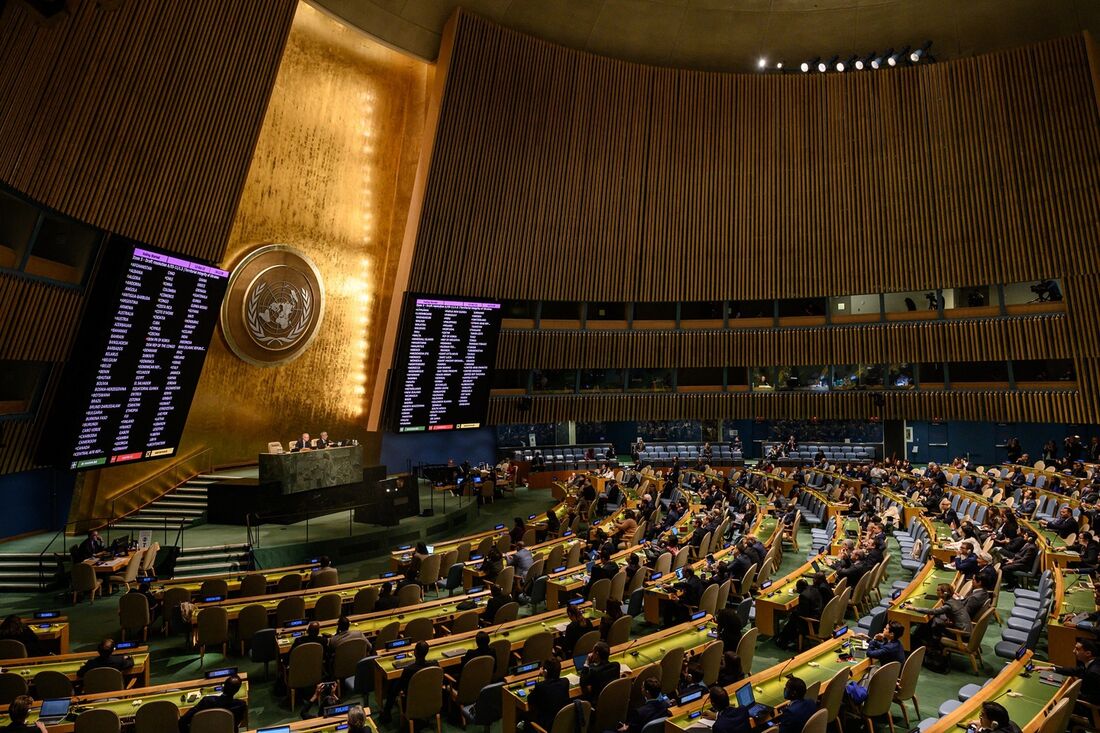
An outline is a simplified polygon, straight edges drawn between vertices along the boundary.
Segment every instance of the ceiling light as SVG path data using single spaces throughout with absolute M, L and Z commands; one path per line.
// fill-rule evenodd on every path
M 766 58 L 762 57 L 760 57 L 758 61 L 758 67 L 759 69 L 763 69 L 766 67 L 767 63 Z
M 781 61 L 780 61 L 775 64 L 775 68 L 778 70 L 782 70 L 784 66 L 783 62 Z
M 909 46 L 906 46 L 897 52 L 889 56 L 888 63 L 891 67 L 896 67 L 898 63 L 906 60 L 909 49 Z
M 932 44 L 932 40 L 927 40 L 922 46 L 911 53 L 909 58 L 911 62 L 916 63 L 924 58 L 928 57 L 928 52 Z
M 805 73 L 810 71 L 810 69 L 816 66 L 820 60 L 819 57 L 811 60 L 802 62 L 800 66 L 801 71 Z
M 863 70 L 867 68 L 871 68 L 872 63 L 876 57 L 874 50 L 870 54 L 863 58 L 857 58 L 853 66 L 858 70 Z
M 835 55 L 827 61 L 820 62 L 817 67 L 819 72 L 824 73 L 835 66 L 839 58 L 837 55 Z

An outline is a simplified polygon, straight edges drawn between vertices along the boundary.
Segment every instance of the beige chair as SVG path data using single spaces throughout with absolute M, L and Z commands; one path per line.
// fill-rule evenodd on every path
M 582 549 L 582 545 L 580 542 L 573 544 L 568 553 L 565 564 L 569 568 L 574 568 L 580 564 L 580 556 Z
M 922 718 L 919 709 L 919 702 L 916 695 L 920 672 L 922 667 L 926 652 L 926 647 L 922 646 L 912 652 L 907 658 L 902 668 L 898 684 L 893 697 L 893 702 L 901 707 L 907 730 L 910 724 L 905 702 L 912 699 L 918 722 Z
M 267 579 L 265 575 L 261 573 L 254 573 L 245 576 L 240 583 L 240 596 L 246 598 L 266 595 L 267 591 Z
M 118 669 L 107 667 L 98 667 L 88 671 L 83 678 L 82 694 L 86 695 L 119 691 L 125 689 L 125 683 L 123 675 Z
M 0 660 L 5 659 L 20 659 L 27 658 L 27 651 L 25 646 L 21 641 L 14 639 L 0 639 Z
M 591 585 L 588 596 L 588 599 L 597 610 L 606 610 L 607 602 L 611 589 L 611 580 L 607 578 L 602 578 Z
M 102 583 L 97 577 L 93 566 L 85 562 L 73 564 L 71 577 L 72 589 L 72 604 L 75 605 L 79 596 L 83 593 L 88 593 L 90 602 L 94 603 L 94 597 L 101 591 Z
M 598 630 L 593 630 L 585 633 L 580 636 L 574 646 L 571 657 L 589 654 L 596 643 L 600 641 L 600 635 Z
M 827 603 L 821 612 L 820 619 L 805 617 L 808 625 L 807 636 L 799 638 L 799 650 L 803 649 L 803 641 L 807 639 L 817 642 L 823 641 L 831 638 L 834 631 L 842 618 L 844 610 L 844 595 L 836 596 Z
M 2 672 L 0 675 L 0 705 L 8 705 L 17 697 L 27 694 L 28 690 L 27 682 L 21 675 L 10 672 Z
M 550 550 L 546 560 L 546 564 L 544 567 L 549 571 L 557 567 L 561 566 L 564 555 L 565 549 L 564 545 L 560 544 L 555 544 Z
M 621 604 L 623 601 L 626 582 L 626 574 L 625 570 L 619 570 L 612 579 L 608 596 L 608 600 L 614 602 Z
M 807 686 L 807 691 L 804 697 L 808 700 L 816 702 L 820 696 L 822 684 L 821 679 Z
M 413 642 L 426 641 L 433 638 L 435 634 L 434 621 L 433 617 L 419 617 L 409 620 L 405 626 L 403 636 Z
M 277 583 L 276 588 L 276 593 L 286 593 L 301 590 L 302 586 L 302 576 L 297 573 L 291 573 L 281 577 Z
M 646 567 L 636 572 L 626 587 L 624 595 L 628 598 L 639 588 L 641 588 L 644 583 L 647 573 L 651 572 Z
M 531 636 L 525 641 L 520 653 L 520 660 L 523 663 L 534 662 L 542 662 L 553 656 L 554 638 L 553 632 L 547 631 L 541 631 Z
M 733 581 L 728 579 L 720 585 L 716 600 L 715 608 L 715 612 L 720 610 L 726 608 L 731 590 Z
M 1057 702 L 1051 711 L 1043 721 L 1039 729 L 1039 733 L 1065 733 L 1073 710 L 1073 702 L 1067 698 L 1063 698 Z
M 458 549 L 452 549 L 442 554 L 439 566 L 440 571 L 440 575 L 442 575 L 442 568 L 449 568 L 458 562 Z
M 574 733 L 574 731 L 585 731 L 589 729 L 589 722 L 591 718 L 591 704 L 583 700 L 578 700 L 566 704 L 556 715 L 551 730 L 547 731 L 535 723 L 531 722 L 531 729 L 540 733 Z M 576 718 L 578 711 L 582 719 L 579 722 Z
M 683 647 L 674 647 L 667 652 L 660 662 L 661 668 L 661 673 L 662 691 L 667 695 L 671 695 L 675 693 L 678 688 L 685 654 Z
M 850 668 L 844 667 L 829 679 L 818 698 L 818 703 L 821 708 L 827 711 L 827 723 L 831 724 L 835 722 L 839 733 L 843 733 L 842 717 L 840 712 L 844 698 L 845 689 L 851 674 Z
M 442 698 L 440 691 L 443 687 L 443 670 L 438 667 L 429 667 L 417 671 L 410 680 L 406 694 L 398 701 L 401 707 L 402 716 L 409 733 L 415 733 L 417 721 L 435 719 L 437 733 L 441 733 L 441 722 Z
M 147 597 L 142 593 L 127 593 L 119 597 L 119 613 L 121 636 L 121 640 L 126 640 L 127 630 L 140 630 L 143 641 L 148 639 L 148 627 L 150 623 L 150 612 Z
M 724 643 L 720 640 L 712 643 L 705 648 L 701 655 L 701 663 L 703 671 L 703 681 L 708 687 L 717 683 L 721 662 L 724 651 Z
M 719 585 L 716 583 L 712 583 L 706 587 L 701 596 L 698 608 L 699 611 L 703 611 L 710 615 L 714 615 L 716 611 L 717 602 L 719 591 Z
M 497 639 L 490 642 L 490 647 L 494 653 L 494 665 L 493 682 L 498 682 L 503 679 L 508 672 L 511 659 L 511 643 L 506 639 Z
M 421 564 L 418 576 L 418 584 L 422 587 L 425 592 L 430 588 L 438 595 L 439 590 L 440 572 L 442 556 L 437 554 L 433 554 L 426 558 Z
M 247 645 L 258 631 L 268 627 L 268 611 L 262 604 L 256 603 L 247 605 L 239 611 L 237 621 L 237 636 L 240 646 L 240 652 L 243 656 Z
M 758 569 L 758 564 L 753 564 L 748 569 L 738 585 L 738 590 L 741 597 L 748 597 L 754 585 Z
M 530 547 L 536 544 L 537 538 L 537 534 L 536 529 L 532 527 L 527 529 L 524 533 L 522 540 L 525 546 Z
M 512 545 L 511 541 L 510 534 L 506 533 L 497 537 L 495 542 L 497 550 L 503 555 L 510 551 Z
M 296 620 L 304 619 L 306 615 L 305 602 L 303 597 L 299 596 L 291 596 L 281 600 L 276 607 L 275 620 L 276 627 L 284 627 L 288 622 Z
M 363 638 L 350 638 L 344 640 L 335 646 L 333 653 L 333 677 L 338 680 L 343 681 L 354 678 L 359 661 L 368 655 L 368 641 Z
M 498 609 L 493 619 L 493 624 L 500 624 L 514 621 L 518 618 L 519 604 L 513 601 L 506 604 Z
M 498 575 L 494 583 L 503 589 L 508 594 L 512 593 L 515 580 L 515 567 L 509 566 L 503 569 Z
M 828 724 L 828 710 L 820 709 L 807 720 L 802 730 L 802 733 L 826 733 Z
M 200 655 L 200 667 L 204 666 L 204 657 L 208 646 L 221 646 L 221 652 L 223 656 L 227 654 L 227 646 L 229 638 L 228 631 L 228 614 L 225 608 L 219 607 L 209 607 L 201 610 L 198 615 L 197 626 L 197 635 L 196 642 L 199 647 Z
M 353 613 L 358 614 L 373 613 L 380 591 L 380 586 L 370 586 L 365 588 L 360 589 L 356 594 L 353 601 Z
M 478 544 L 475 553 L 481 555 L 483 559 L 488 553 L 490 549 L 494 546 L 495 542 L 494 538 L 491 536 L 486 536 L 481 539 Z
M 163 623 L 163 633 L 167 634 L 172 620 L 176 617 L 179 608 L 182 603 L 189 603 L 191 599 L 191 593 L 187 588 L 179 587 L 171 587 L 166 590 L 161 599 L 161 608 Z
M 397 593 L 398 607 L 403 608 L 415 605 L 422 601 L 422 592 L 420 586 L 414 583 L 410 583 L 401 587 Z
M 95 708 L 80 713 L 75 720 L 73 729 L 74 733 L 119 733 L 122 725 L 119 716 L 112 710 L 101 708 Z
M 457 713 L 460 707 L 473 705 L 482 689 L 491 683 L 495 661 L 493 657 L 481 656 L 473 659 L 463 666 L 460 678 L 457 682 L 451 677 L 447 676 L 450 702 L 453 710 Z
M 318 621 L 322 621 L 338 619 L 342 615 L 343 599 L 338 593 L 328 593 L 321 596 L 318 600 L 314 608 L 313 618 Z
M 156 577 L 156 570 L 157 556 L 161 549 L 159 542 L 153 542 L 143 553 L 141 562 L 139 566 L 139 573 L 144 576 Z
M 993 615 L 993 609 L 989 608 L 983 612 L 972 626 L 972 630 L 968 633 L 948 627 L 941 641 L 944 650 L 949 654 L 959 654 L 969 658 L 975 675 L 979 674 L 979 666 L 983 664 L 981 644 Z
M 744 634 L 738 644 L 737 653 L 741 660 L 742 668 L 743 672 L 747 675 L 752 675 L 752 665 L 755 653 L 756 643 L 759 635 L 759 631 L 756 627 L 752 627 Z
M 686 566 L 690 559 L 690 553 L 687 551 L 679 551 L 676 555 L 673 560 L 671 568 L 674 571 Z
M 295 701 L 298 690 L 306 690 L 308 696 L 312 694 L 317 684 L 322 681 L 323 674 L 324 648 L 319 642 L 304 643 L 293 649 L 290 655 L 287 685 L 290 691 L 290 705 L 292 710 L 296 709 Z
M 73 685 L 67 675 L 55 670 L 45 670 L 36 674 L 32 683 L 36 699 L 52 699 L 72 697 L 74 693 Z
M 477 610 L 467 610 L 454 617 L 449 630 L 452 635 L 464 633 L 477 630 L 479 625 L 480 615 Z
M 660 555 L 655 562 L 653 567 L 655 572 L 663 574 L 669 573 L 671 569 L 672 557 L 671 553 L 665 552 Z
M 198 594 L 200 598 L 206 597 L 217 596 L 224 598 L 228 598 L 228 584 L 226 580 L 219 578 L 213 578 L 203 581 Z
M 339 584 L 339 574 L 337 569 L 329 567 L 320 570 L 312 575 L 311 583 L 312 587 L 317 588 L 334 586 Z
M 893 720 L 890 714 L 894 693 L 901 667 L 898 662 L 890 662 L 874 670 L 869 679 L 867 686 L 867 698 L 863 703 L 857 706 L 858 712 L 869 732 L 875 733 L 874 718 L 881 716 L 886 716 L 892 733 L 894 729 Z
M 192 719 L 190 729 L 191 733 L 236 733 L 235 717 L 229 710 L 213 708 L 198 712 Z
M 868 589 L 875 573 L 873 569 L 866 573 L 857 581 L 847 605 L 854 618 L 860 618 L 867 603 L 868 595 Z M 843 611 L 840 618 L 843 618 Z M 831 628 L 829 632 L 831 635 Z
M 401 628 L 401 622 L 398 620 L 394 620 L 381 628 L 375 636 L 374 646 L 379 649 L 384 648 L 384 645 L 397 639 L 400 634 Z
M 595 719 L 592 724 L 594 731 L 616 730 L 621 722 L 625 720 L 627 715 L 632 682 L 630 678 L 619 678 L 607 683 L 600 692 L 596 704 Z
M 457 556 L 454 562 L 460 562 L 464 563 L 469 560 L 471 552 L 471 544 L 468 542 L 464 542 L 457 547 Z
M 633 621 L 632 617 L 628 615 L 623 615 L 613 622 L 607 636 L 606 642 L 612 647 L 626 643 L 629 639 Z
M 140 552 L 135 552 L 130 558 L 122 574 L 109 575 L 108 580 L 108 584 L 121 584 L 125 586 L 125 590 L 128 592 L 131 584 L 135 583 L 140 569 L 141 562 L 144 556 L 144 551 Z
M 155 700 L 143 704 L 136 710 L 134 719 L 135 733 L 164 733 L 178 730 L 178 723 L 180 715 L 177 705 L 169 700 Z

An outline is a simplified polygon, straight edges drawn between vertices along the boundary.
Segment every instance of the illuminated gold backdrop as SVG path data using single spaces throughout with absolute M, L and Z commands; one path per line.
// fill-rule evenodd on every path
M 354 437 L 366 443 L 365 460 L 377 461 L 378 441 L 362 428 L 378 360 L 377 348 L 391 297 L 398 250 L 402 240 L 420 145 L 431 66 L 388 49 L 303 3 L 298 8 L 237 212 L 223 263 L 228 269 L 258 244 L 285 242 L 305 252 L 319 266 L 326 285 L 327 305 L 322 330 L 311 347 L 299 358 L 286 366 L 263 368 L 248 365 L 230 353 L 219 330 L 213 341 L 186 428 L 180 456 L 209 445 L 213 464 L 252 459 L 271 440 L 285 441 L 304 430 L 315 434 L 326 428 L 333 438 Z M 73 518 L 104 512 L 111 497 L 164 468 L 164 464 L 153 463 L 90 474 L 74 500 Z

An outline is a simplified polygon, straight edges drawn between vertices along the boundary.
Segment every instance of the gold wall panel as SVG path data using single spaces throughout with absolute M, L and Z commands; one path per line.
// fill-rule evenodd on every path
M 358 438 L 365 446 L 365 460 L 377 460 L 380 440 L 363 427 L 376 368 L 381 326 L 385 321 L 419 152 L 430 66 L 392 51 L 301 2 L 295 16 L 233 224 L 222 265 L 228 269 L 254 248 L 267 243 L 286 243 L 307 254 L 319 268 L 326 290 L 326 313 L 313 345 L 291 363 L 268 368 L 249 365 L 230 352 L 219 329 L 213 339 L 178 454 L 184 456 L 209 446 L 213 465 L 252 460 L 273 439 L 284 443 L 304 430 L 315 435 L 325 428 L 333 438 Z M 156 463 L 105 470 L 97 486 L 84 482 L 96 498 L 74 499 L 73 518 L 104 510 L 110 499 L 160 468 Z

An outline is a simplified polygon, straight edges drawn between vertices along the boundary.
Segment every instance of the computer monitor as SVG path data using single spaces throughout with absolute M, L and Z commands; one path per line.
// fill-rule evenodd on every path
M 681 567 L 676 569 L 676 576 L 677 578 L 682 580 L 683 579 L 684 571 L 683 573 L 684 569 L 685 568 Z
M 585 664 L 588 655 L 581 654 L 583 655 L 577 655 L 573 658 L 575 669 L 580 670 Z
M 434 545 L 426 545 L 426 547 L 428 554 L 434 554 L 434 549 L 435 549 Z
M 693 702 L 702 698 L 703 692 L 702 690 L 696 690 L 681 696 L 678 701 L 679 706 Z
M 834 638 L 839 638 L 847 634 L 848 630 L 848 626 L 846 625 L 837 629 L 833 634 Z
M 738 706 L 748 708 L 755 704 L 754 693 L 751 684 L 745 684 L 737 690 L 735 694 Z
M 48 699 L 43 701 L 39 713 L 39 719 L 59 721 L 68 715 L 71 702 L 70 698 L 56 698 L 54 699 Z

